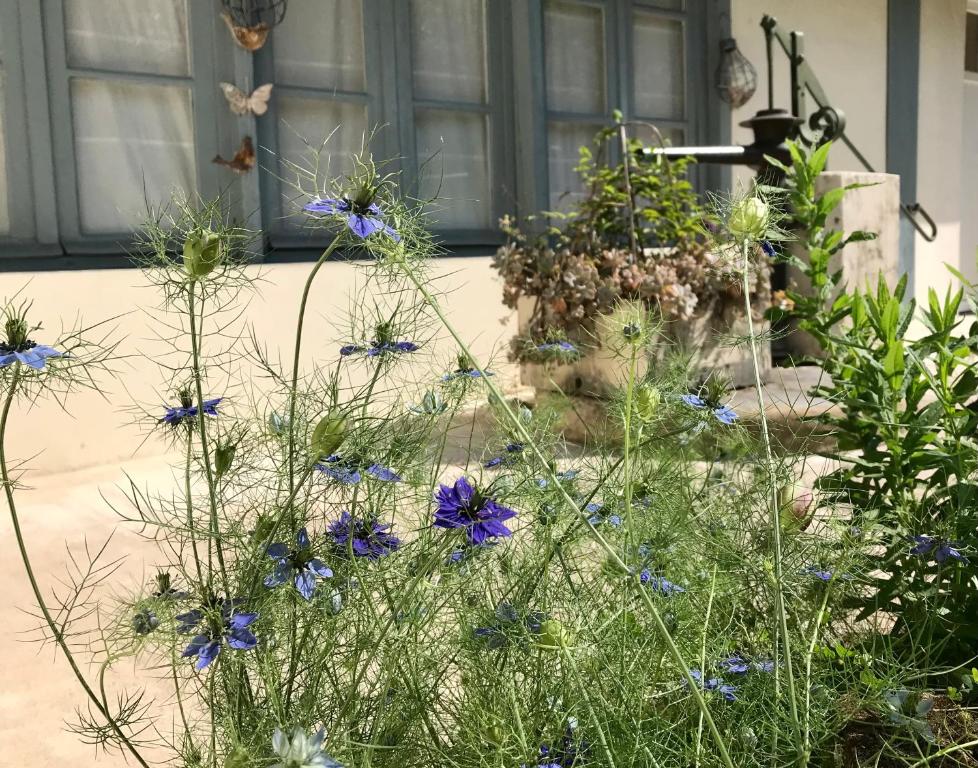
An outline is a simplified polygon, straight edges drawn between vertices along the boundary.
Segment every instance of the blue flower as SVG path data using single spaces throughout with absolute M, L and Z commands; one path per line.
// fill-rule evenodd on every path
M 339 352 L 341 356 L 349 356 L 357 354 L 365 353 L 367 357 L 376 357 L 388 353 L 400 354 L 413 352 L 419 349 L 419 345 L 410 341 L 381 341 L 373 340 L 369 345 L 365 346 L 353 344 L 344 346 L 340 348 Z
M 736 654 L 718 662 L 717 666 L 722 670 L 731 674 L 746 674 L 751 668 L 751 664 L 739 654 Z
M 813 565 L 806 565 L 801 572 L 806 575 L 809 575 L 823 582 L 828 582 L 832 581 L 834 574 L 833 570 L 823 568 Z M 846 573 L 841 573 L 838 578 L 847 580 L 851 580 L 852 576 Z
M 386 482 L 401 482 L 402 478 L 391 469 L 376 463 L 369 464 L 363 469 L 363 462 L 357 457 L 344 458 L 337 454 L 333 454 L 325 458 L 322 463 L 316 463 L 315 468 L 332 478 L 344 484 L 351 485 L 357 484 L 362 480 L 363 472 L 379 480 Z
M 292 550 L 284 543 L 273 543 L 267 549 L 267 555 L 277 561 L 274 572 L 264 579 L 265 586 L 272 589 L 294 579 L 295 587 L 305 600 L 311 600 L 316 587 L 316 578 L 326 579 L 333 577 L 333 571 L 313 556 L 307 530 L 303 526 L 296 534 L 297 548 Z
M 620 515 L 615 513 L 607 513 L 603 511 L 604 505 L 600 503 L 592 502 L 586 505 L 585 511 L 589 513 L 588 522 L 593 526 L 597 526 L 603 524 L 607 524 L 616 528 L 621 527 L 623 521 Z
M 934 551 L 934 558 L 940 565 L 950 559 L 955 559 L 962 562 L 967 563 L 969 559 L 960 551 L 961 545 L 957 542 L 925 535 L 912 536 L 915 545 L 910 549 L 910 554 L 917 555 L 927 555 Z
M 578 759 L 583 760 L 591 745 L 586 741 L 577 739 L 574 733 L 576 729 L 576 720 L 568 717 L 568 724 L 559 746 L 551 746 L 547 744 L 542 744 L 539 749 L 539 760 L 532 768 L 572 768 L 578 764 Z M 525 763 L 520 768 L 529 768 Z
M 724 424 L 731 425 L 738 419 L 738 415 L 728 406 L 710 402 L 695 394 L 686 394 L 681 397 L 682 401 L 689 406 L 698 409 L 710 409 L 717 420 Z
M 204 609 L 195 609 L 175 617 L 180 624 L 177 628 L 178 633 L 186 634 L 204 623 L 206 628 L 192 639 L 182 654 L 183 658 L 197 658 L 195 668 L 199 671 L 211 664 L 219 655 L 223 643 L 236 650 L 250 650 L 257 646 L 257 639 L 247 627 L 259 618 L 257 613 L 235 613 L 236 606 L 240 604 L 241 599 L 227 600 L 210 599 Z
M 339 554 L 346 555 L 350 553 L 357 557 L 364 557 L 371 560 L 376 560 L 397 550 L 401 543 L 399 539 L 389 532 L 391 525 L 381 524 L 374 518 L 363 520 L 356 519 L 347 511 L 343 511 L 339 519 L 330 524 L 327 534 L 333 541 L 335 551 Z
M 702 673 L 699 669 L 690 669 L 689 671 L 692 678 L 699 683 L 701 688 L 706 691 L 716 691 L 723 697 L 725 701 L 732 702 L 737 700 L 737 687 L 724 682 L 722 678 L 717 677 L 709 678 L 704 681 Z M 684 679 L 683 682 L 684 687 L 688 687 L 688 681 Z
M 400 239 L 399 235 L 380 218 L 382 212 L 379 206 L 373 202 L 362 204 L 346 198 L 338 199 L 328 198 L 326 199 L 317 199 L 305 205 L 304 210 L 314 213 L 320 213 L 339 216 L 344 219 L 349 229 L 359 237 L 365 239 L 379 230 L 388 235 L 397 243 Z
M 198 406 L 193 404 L 193 400 L 187 392 L 180 393 L 181 405 L 173 407 L 167 407 L 165 414 L 160 420 L 160 422 L 175 426 L 187 419 L 191 419 L 197 417 L 198 413 Z M 218 416 L 217 406 L 223 399 L 221 397 L 203 401 L 202 411 L 205 415 Z
M 516 516 L 516 512 L 504 506 L 477 490 L 465 477 L 461 477 L 451 486 L 441 485 L 436 493 L 437 508 L 435 512 L 434 526 L 449 529 L 464 529 L 469 542 L 476 546 L 482 546 L 488 538 L 508 537 L 513 534 L 502 522 Z
M 39 345 L 32 341 L 26 339 L 18 344 L 0 342 L 0 368 L 6 367 L 16 362 L 22 363 L 36 370 L 44 369 L 47 358 L 62 357 L 63 353 L 47 345 Z
M 552 352 L 560 354 L 575 355 L 579 352 L 578 348 L 571 342 L 564 340 L 558 340 L 554 341 L 548 341 L 537 345 L 535 349 L 539 352 Z
M 514 463 L 518 460 L 518 455 L 524 451 L 524 447 L 523 443 L 513 442 L 505 445 L 505 451 L 510 455 L 497 456 L 485 462 L 483 466 L 488 469 L 495 468 L 504 465 L 508 465 Z
M 468 368 L 460 368 L 443 376 L 442 380 L 446 382 L 462 378 L 481 378 L 484 374 L 474 367 Z M 492 371 L 487 370 L 483 371 L 486 377 L 495 375 Z
M 772 258 L 776 256 L 776 250 L 772 243 L 766 240 L 761 240 L 760 245 L 763 251 L 767 256 Z
M 639 576 L 641 585 L 648 585 L 655 592 L 667 597 L 677 594 L 685 593 L 686 589 L 678 585 L 659 575 L 653 574 L 651 570 L 647 568 L 641 571 Z

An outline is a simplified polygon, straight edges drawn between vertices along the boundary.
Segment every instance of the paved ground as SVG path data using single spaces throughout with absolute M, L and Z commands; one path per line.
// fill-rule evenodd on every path
M 32 639 L 40 622 L 32 616 L 36 605 L 20 560 L 5 504 L 0 531 L 0 582 L 4 591 L 0 604 L 0 746 L 0 765 L 60 768 L 95 765 L 95 747 L 83 744 L 65 728 L 65 721 L 73 721 L 75 708 L 85 702 L 65 660 L 50 647 L 43 648 Z M 22 529 L 44 591 L 56 590 L 69 565 L 67 550 L 83 551 L 86 544 L 97 549 L 115 531 L 105 554 L 109 560 L 126 555 L 119 574 L 123 582 L 153 574 L 152 549 L 133 532 L 121 527 L 100 494 L 121 501 L 121 494 L 113 485 L 123 478 L 119 467 L 113 467 L 26 479 L 35 488 L 18 493 Z M 126 467 L 138 481 L 157 486 L 169 485 L 171 477 L 163 459 L 138 460 Z M 116 755 L 99 757 L 98 768 L 112 768 L 129 764 Z

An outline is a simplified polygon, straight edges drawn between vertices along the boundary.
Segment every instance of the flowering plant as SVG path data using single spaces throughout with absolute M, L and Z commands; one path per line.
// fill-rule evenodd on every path
M 599 130 L 591 147 L 581 147 L 577 169 L 583 192 L 561 212 L 546 212 L 531 218 L 528 233 L 512 217 L 504 217 L 500 225 L 508 240 L 497 252 L 493 264 L 504 280 L 503 300 L 514 309 L 522 297 L 534 300 L 527 338 L 514 341 L 514 352 L 519 359 L 548 360 L 560 357 L 541 347 L 555 332 L 577 342 L 593 340 L 597 316 L 611 312 L 619 300 L 637 300 L 657 309 L 666 320 L 687 320 L 703 312 L 732 317 L 744 311 L 737 266 L 710 246 L 710 217 L 686 175 L 690 160 L 644 159 L 642 140 L 629 138 L 616 154 L 621 158 L 612 162 L 611 150 L 622 124 Z M 764 301 L 769 289 L 768 259 L 761 252 L 751 265 L 751 290 L 757 302 Z M 549 217 L 553 222 L 542 229 L 535 224 Z

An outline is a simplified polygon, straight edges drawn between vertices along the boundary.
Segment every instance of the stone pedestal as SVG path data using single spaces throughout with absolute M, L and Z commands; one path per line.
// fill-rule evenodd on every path
M 873 185 L 848 191 L 842 201 L 825 223 L 827 228 L 849 233 L 860 230 L 877 233 L 877 240 L 849 244 L 832 258 L 830 273 L 842 269 L 843 284 L 850 290 L 858 287 L 875 286 L 881 272 L 890 286 L 894 286 L 898 278 L 900 197 L 899 175 L 862 172 L 829 171 L 821 174 L 816 182 L 816 194 L 824 194 L 827 190 L 855 184 Z M 821 351 L 814 339 L 806 333 L 794 329 L 784 340 L 785 348 L 794 356 L 821 357 Z M 796 268 L 788 267 L 788 282 L 800 292 L 810 291 L 810 285 L 806 277 Z M 789 245 L 792 252 L 801 260 L 808 259 L 800 241 Z

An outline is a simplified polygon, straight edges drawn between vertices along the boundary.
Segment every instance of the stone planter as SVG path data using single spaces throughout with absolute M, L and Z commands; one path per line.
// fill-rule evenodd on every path
M 749 348 L 746 344 L 731 347 L 730 340 L 745 338 L 748 332 L 746 318 L 740 313 L 728 318 L 705 312 L 686 321 L 671 322 L 664 330 L 662 342 L 646 358 L 639 361 L 638 375 L 643 375 L 650 366 L 662 361 L 671 352 L 682 351 L 692 356 L 693 365 L 702 378 L 716 371 L 729 378 L 735 388 L 754 386 L 753 364 Z M 627 375 L 627 363 L 606 348 L 590 351 L 573 364 L 559 364 L 521 363 L 521 384 L 535 387 L 539 391 L 558 391 L 567 395 L 606 398 L 624 385 Z M 762 382 L 767 379 L 771 366 L 770 344 L 760 342 L 758 351 Z M 531 299 L 519 304 L 520 333 L 524 333 L 532 311 Z M 768 328 L 767 322 L 754 320 L 755 333 L 759 334 Z M 754 316 L 761 314 L 758 307 Z

